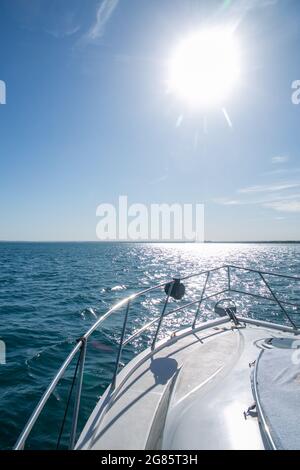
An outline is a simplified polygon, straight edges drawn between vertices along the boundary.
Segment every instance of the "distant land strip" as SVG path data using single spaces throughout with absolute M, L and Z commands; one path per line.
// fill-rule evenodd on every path
M 41 243 L 50 244 L 60 243 L 71 244 L 85 244 L 89 243 L 98 244 L 159 244 L 300 244 L 300 240 L 274 240 L 266 241 L 262 240 L 248 241 L 219 241 L 209 240 L 202 242 L 174 241 L 117 241 L 102 241 L 96 240 L 86 241 L 58 240 L 54 241 L 48 240 L 41 241 L 19 240 L 0 240 L 1 244 L 7 243 L 16 244 L 21 243 L 26 244 L 43 244 Z

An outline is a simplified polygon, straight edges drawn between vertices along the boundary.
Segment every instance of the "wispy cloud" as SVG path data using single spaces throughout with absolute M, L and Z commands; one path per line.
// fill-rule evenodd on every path
M 289 161 L 289 157 L 285 155 L 281 155 L 283 156 L 276 156 L 272 158 L 272 163 L 275 164 L 283 164 L 288 162 Z
M 81 29 L 84 12 L 89 8 L 80 0 L 65 1 L 59 0 L 14 0 L 14 2 L 10 1 L 5 2 L 9 13 L 22 28 L 31 32 L 41 32 L 49 35 L 56 39 L 62 39 L 73 36 Z
M 282 194 L 278 193 L 273 195 L 266 195 L 256 198 L 231 199 L 229 198 L 219 198 L 214 200 L 215 203 L 227 206 L 232 206 L 253 205 L 260 205 L 266 207 L 267 204 L 280 203 L 284 201 L 289 201 L 300 200 L 300 194 Z
M 270 208 L 277 211 L 282 212 L 296 213 L 300 213 L 300 199 L 296 200 L 286 201 L 279 201 L 267 203 L 264 204 L 264 207 Z
M 282 184 L 261 185 L 249 187 L 241 189 L 238 190 L 238 193 L 243 194 L 264 193 L 282 191 L 295 188 L 300 187 L 300 183 L 280 183 Z
M 276 5 L 278 2 L 278 0 L 262 0 L 261 2 L 261 6 L 264 7 L 268 7 Z
M 229 16 L 233 26 L 233 29 L 237 29 L 241 23 L 247 16 L 252 11 L 256 9 L 264 9 L 276 6 L 279 0 L 236 0 L 234 3 L 230 0 L 225 1 L 220 9 L 223 14 L 225 10 Z
M 234 206 L 255 205 L 263 205 L 268 204 L 274 202 L 288 201 L 295 200 L 300 200 L 300 193 L 294 194 L 283 194 L 279 193 L 277 194 L 267 195 L 255 198 L 232 199 L 226 198 L 221 198 L 215 199 L 215 202 L 224 206 Z
M 287 181 L 270 184 L 253 186 L 237 190 L 238 197 L 224 198 L 215 199 L 215 203 L 227 206 L 237 206 L 252 205 L 270 209 L 278 212 L 293 213 L 300 213 L 300 194 L 299 190 L 300 186 L 300 182 L 294 181 L 285 182 Z M 299 189 L 296 191 L 290 191 L 295 188 Z
M 45 29 L 45 32 L 50 35 L 57 39 L 58 39 L 74 35 L 75 34 L 81 29 L 79 25 L 75 25 L 75 26 L 68 28 L 64 29 Z
M 105 32 L 105 29 L 114 12 L 118 5 L 119 0 L 102 0 L 99 4 L 97 9 L 96 18 L 95 22 L 83 37 L 81 41 L 83 43 L 92 43 L 102 38 Z
M 165 173 L 150 181 L 149 184 L 152 185 L 156 185 L 160 183 L 165 182 L 168 178 L 168 170 L 166 170 Z
M 227 9 L 231 10 L 231 12 L 237 13 L 244 14 L 253 9 L 258 8 L 266 8 L 274 6 L 278 3 L 278 0 L 238 0 L 235 2 L 231 2 L 231 0 L 227 0 L 227 2 L 224 2 L 223 7 L 222 5 L 222 10 Z
M 264 174 L 267 175 L 293 175 L 300 172 L 300 168 L 290 168 L 276 167 L 276 168 L 270 171 L 265 172 Z
M 235 206 L 243 204 L 243 201 L 241 200 L 225 198 L 218 198 L 214 199 L 214 202 L 221 205 L 230 206 Z

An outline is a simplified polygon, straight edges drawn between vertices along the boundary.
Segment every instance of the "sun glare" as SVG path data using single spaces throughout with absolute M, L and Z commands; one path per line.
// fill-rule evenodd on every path
M 168 79 L 169 90 L 183 100 L 189 105 L 193 107 L 209 107 L 217 105 L 222 106 L 231 93 L 238 80 L 240 71 L 239 62 L 239 53 L 237 43 L 234 34 L 224 29 L 212 29 L 191 34 L 181 42 L 175 50 L 169 64 L 169 81 Z

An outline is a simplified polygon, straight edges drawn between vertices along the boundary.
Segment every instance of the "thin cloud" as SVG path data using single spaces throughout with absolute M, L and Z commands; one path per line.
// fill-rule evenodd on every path
M 236 30 L 239 26 L 245 19 L 249 13 L 254 10 L 259 8 L 264 9 L 276 6 L 279 0 L 238 0 L 235 2 L 228 1 L 223 3 L 222 7 L 220 8 L 220 12 L 224 13 L 224 10 L 227 11 L 233 26 L 233 30 Z
M 266 206 L 266 204 L 281 203 L 287 201 L 300 200 L 300 194 L 292 194 L 286 195 L 278 194 L 276 195 L 271 195 L 259 198 L 260 199 L 239 199 L 219 198 L 214 200 L 215 203 L 227 206 L 250 205 L 257 205 Z
M 299 190 L 300 186 L 300 182 L 291 181 L 289 182 L 282 182 L 274 183 L 267 185 L 261 185 L 244 188 L 235 192 L 240 195 L 239 197 L 223 198 L 216 199 L 214 202 L 226 206 L 239 206 L 250 205 L 270 209 L 277 212 L 294 213 L 300 213 L 300 194 Z M 298 188 L 298 191 L 292 191 L 290 190 Z
M 238 190 L 238 193 L 243 194 L 263 193 L 281 191 L 295 188 L 300 187 L 300 183 L 285 183 L 287 184 L 267 185 L 261 185 L 245 188 Z
M 92 43 L 102 38 L 105 32 L 106 27 L 114 12 L 118 5 L 119 0 L 102 0 L 98 6 L 96 17 L 96 21 L 89 30 L 83 37 L 81 42 L 86 43 Z
M 71 36 L 77 33 L 82 28 L 78 25 L 73 27 L 72 27 L 69 29 L 64 30 L 52 29 L 54 30 L 49 29 L 45 29 L 45 32 L 50 35 L 57 39 L 63 38 L 66 37 Z
M 6 1 L 8 10 L 13 17 L 22 28 L 31 32 L 41 32 L 47 34 L 56 39 L 62 39 L 73 36 L 81 29 L 83 13 L 87 8 L 80 0 L 65 1 L 59 0 L 16 0 L 13 2 Z
M 280 201 L 268 203 L 264 204 L 264 207 L 270 208 L 276 211 L 282 212 L 295 213 L 300 213 L 300 200 L 292 200 L 290 201 Z
M 165 182 L 168 178 L 168 174 L 164 174 L 160 176 L 149 182 L 150 185 L 156 185 L 160 183 Z
M 293 175 L 300 172 L 300 168 L 282 168 L 280 167 L 273 170 L 262 173 L 265 175 L 289 175 L 289 174 Z
M 264 7 L 268 7 L 276 5 L 278 2 L 278 0 L 263 0 L 261 6 Z
M 288 162 L 289 161 L 289 157 L 287 156 L 276 156 L 272 158 L 272 163 L 275 164 L 283 164 Z
M 217 204 L 228 206 L 234 206 L 244 204 L 244 202 L 240 200 L 223 198 L 217 198 L 213 201 Z

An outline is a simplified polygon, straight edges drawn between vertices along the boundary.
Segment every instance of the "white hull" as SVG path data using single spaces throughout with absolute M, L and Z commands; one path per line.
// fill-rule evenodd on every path
M 243 327 L 235 327 L 227 318 L 206 324 L 195 330 L 188 330 L 158 344 L 155 350 L 148 349 L 128 364 L 118 376 L 116 390 L 112 394 L 109 387 L 99 402 L 87 423 L 77 444 L 77 449 L 92 450 L 126 450 L 131 449 L 196 450 L 218 449 L 227 450 L 250 449 L 257 450 L 271 447 L 264 437 L 261 420 L 256 415 L 245 418 L 244 414 L 254 403 L 251 381 L 251 373 L 261 351 L 262 340 L 272 338 L 287 338 L 298 339 L 287 328 L 277 329 L 266 327 L 258 321 L 255 326 L 248 323 Z

